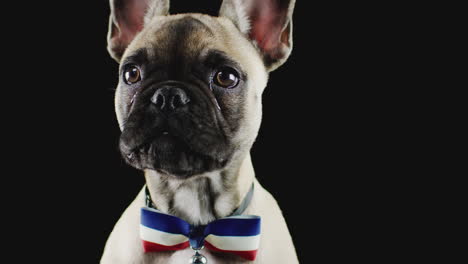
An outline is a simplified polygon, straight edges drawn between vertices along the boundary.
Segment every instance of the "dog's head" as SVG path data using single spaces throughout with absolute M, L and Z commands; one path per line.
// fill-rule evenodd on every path
M 261 96 L 267 81 L 268 73 L 284 63 L 292 49 L 292 12 L 295 0 L 224 0 L 218 17 L 199 14 L 168 15 L 169 0 L 111 0 L 111 13 L 108 40 L 108 49 L 112 57 L 120 63 L 120 76 L 116 96 L 116 111 L 121 130 L 120 149 L 127 162 L 136 168 L 155 170 L 178 177 L 187 177 L 223 168 L 250 150 L 259 129 L 261 117 Z

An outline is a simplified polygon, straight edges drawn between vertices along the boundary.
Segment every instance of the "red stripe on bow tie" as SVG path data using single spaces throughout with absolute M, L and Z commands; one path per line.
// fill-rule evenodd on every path
M 189 247 L 189 241 L 188 241 L 178 244 L 171 246 L 167 246 L 142 240 L 144 252 L 156 252 L 161 251 L 180 250 Z
M 254 260 L 255 260 L 257 254 L 257 250 L 245 251 L 235 251 L 219 249 L 208 242 L 206 240 L 204 244 L 206 248 L 213 251 L 224 252 L 228 253 L 235 254 L 245 259 L 253 261 Z

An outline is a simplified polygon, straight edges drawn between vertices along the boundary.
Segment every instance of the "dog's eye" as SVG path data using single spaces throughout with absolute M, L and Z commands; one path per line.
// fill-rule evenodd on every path
M 237 86 L 239 82 L 239 77 L 237 71 L 229 67 L 225 67 L 218 71 L 217 71 L 213 79 L 214 83 L 219 86 L 225 88 L 233 88 Z
M 133 84 L 141 80 L 141 75 L 140 71 L 138 67 L 134 65 L 131 65 L 126 68 L 124 72 L 124 79 L 127 84 Z

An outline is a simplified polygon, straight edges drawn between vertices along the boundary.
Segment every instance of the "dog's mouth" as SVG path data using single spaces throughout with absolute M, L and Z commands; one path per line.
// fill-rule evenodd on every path
M 162 173 L 182 178 L 186 178 L 192 176 L 219 169 L 225 166 L 228 161 L 228 155 L 210 155 L 210 151 L 202 152 L 195 150 L 190 142 L 185 138 L 167 128 L 159 129 L 160 130 L 152 136 L 140 141 L 140 144 L 134 144 L 135 140 L 128 140 L 126 130 L 123 131 L 120 141 L 120 149 L 124 158 L 129 165 L 141 170 L 148 169 L 155 170 Z
M 184 83 L 165 82 L 144 90 L 137 95 L 129 109 L 129 113 L 124 123 L 119 145 L 122 154 L 127 163 L 136 168 L 142 170 L 147 169 L 154 170 L 179 177 L 187 177 L 224 168 L 235 149 L 235 145 L 230 142 L 230 130 L 224 118 L 211 102 L 211 97 L 204 94 L 206 89 L 199 87 L 194 87 Z

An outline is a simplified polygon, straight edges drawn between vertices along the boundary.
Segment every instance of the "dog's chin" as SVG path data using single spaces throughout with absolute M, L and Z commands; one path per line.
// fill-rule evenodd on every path
M 227 159 L 219 159 L 193 151 L 187 144 L 172 135 L 166 134 L 158 137 L 146 144 L 138 148 L 128 152 L 121 148 L 121 151 L 127 163 L 136 169 L 145 170 L 145 169 L 154 170 L 162 174 L 169 175 L 170 177 L 187 178 L 223 168 L 227 164 Z

